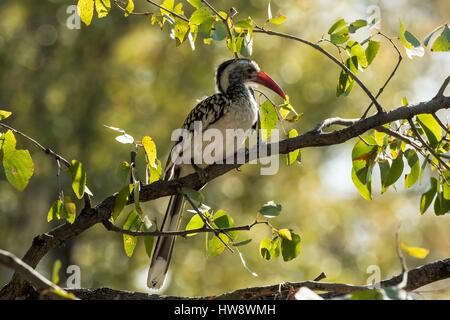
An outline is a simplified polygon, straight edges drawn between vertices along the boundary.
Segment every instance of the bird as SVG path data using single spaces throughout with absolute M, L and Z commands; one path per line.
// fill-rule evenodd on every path
M 256 62 L 247 58 L 235 58 L 221 63 L 216 70 L 215 77 L 216 93 L 200 101 L 188 114 L 181 128 L 189 134 L 179 138 L 173 146 L 172 150 L 177 148 L 186 151 L 186 140 L 192 140 L 196 122 L 201 123 L 203 132 L 210 129 L 216 129 L 223 133 L 228 129 L 238 129 L 249 130 L 256 127 L 259 117 L 259 107 L 254 94 L 254 87 L 258 85 L 266 86 L 286 101 L 286 95 L 279 85 L 266 73 L 262 71 Z M 171 259 L 176 236 L 159 236 L 156 241 L 150 264 L 147 281 L 147 286 L 151 289 L 161 289 L 165 281 Z M 159 231 L 174 231 L 179 230 L 185 198 L 183 194 L 177 194 L 171 196 Z M 199 167 L 193 163 L 177 163 L 172 151 L 167 161 L 165 168 L 164 180 L 177 179 L 195 172 Z M 229 141 L 224 142 L 229 145 Z

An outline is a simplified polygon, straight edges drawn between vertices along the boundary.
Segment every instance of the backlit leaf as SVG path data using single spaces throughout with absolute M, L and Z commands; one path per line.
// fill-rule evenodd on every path
M 85 25 L 89 26 L 91 23 L 93 17 L 94 9 L 94 0 L 78 0 L 77 7 L 78 14 Z
M 261 137 L 265 142 L 271 135 L 271 130 L 275 129 L 277 127 L 278 117 L 275 107 L 270 101 L 266 100 L 260 105 L 261 125 Z
M 69 168 L 70 174 L 71 172 L 72 188 L 73 190 L 78 199 L 82 199 L 84 195 L 86 184 L 86 173 L 84 169 L 83 165 L 80 161 L 76 160 L 72 160 L 71 162 L 71 166 Z
M 433 201 L 434 198 L 436 194 L 437 188 L 437 179 L 431 176 L 430 181 L 430 188 L 424 193 L 422 195 L 420 199 L 420 211 L 422 214 L 426 211 Z
M 8 111 L 2 110 L 0 110 L 0 121 L 5 119 L 9 117 L 9 116 L 13 113 Z
M 290 165 L 296 162 L 300 153 L 300 149 L 298 149 L 288 153 L 287 158 L 287 164 Z M 298 133 L 296 129 L 291 129 L 288 133 L 288 138 L 294 138 L 298 136 Z
M 429 253 L 429 250 L 425 248 L 410 246 L 404 243 L 401 243 L 400 246 L 403 251 L 412 257 L 420 259 L 423 259 L 427 257 Z
M 95 0 L 95 7 L 97 12 L 98 18 L 102 18 L 107 16 L 111 8 L 111 0 Z
M 128 184 L 128 185 L 122 188 L 116 197 L 115 200 L 112 217 L 114 221 L 115 220 L 117 219 L 125 206 L 127 204 L 130 197 L 133 192 L 133 188 L 134 188 L 133 184 Z
M 136 210 L 132 210 L 127 217 L 125 222 L 122 228 L 125 230 L 134 231 L 139 231 L 143 223 L 141 218 L 137 211 Z M 133 253 L 138 241 L 137 237 L 125 234 L 123 234 L 123 240 L 125 252 L 128 257 L 132 257 Z
M 204 227 L 204 222 L 202 218 L 199 214 L 194 214 L 186 226 L 185 230 L 187 231 L 192 230 L 199 229 Z M 199 233 L 190 233 L 192 234 L 187 234 L 188 238 L 190 235 L 191 237 Z
M 420 162 L 417 154 L 414 150 L 410 149 L 409 149 L 405 152 L 405 156 L 407 160 L 408 164 L 411 169 L 410 173 L 405 175 L 405 188 L 409 188 L 416 183 L 419 177 L 420 173 Z
M 291 235 L 292 239 L 290 240 L 286 238 L 281 238 L 281 250 L 282 256 L 284 261 L 289 261 L 295 258 L 300 254 L 301 248 L 301 239 L 299 235 L 294 232 L 291 231 Z
M 28 184 L 30 179 L 34 172 L 34 165 L 30 154 L 28 150 L 14 150 L 4 154 L 3 160 L 3 164 L 6 177 L 9 183 L 15 188 L 20 191 L 24 190 Z
M 126 17 L 130 15 L 130 14 L 134 12 L 134 6 L 135 8 L 134 1 L 132 0 L 128 0 L 128 2 L 125 8 L 124 16 L 126 16 Z
M 367 62 L 369 66 L 372 63 L 376 56 L 379 50 L 380 46 L 380 42 L 376 41 L 370 40 L 366 49 L 365 50 L 365 54 L 367 58 Z
M 431 51 L 436 52 L 445 52 L 450 51 L 450 28 L 446 24 L 441 34 L 434 42 L 432 46 Z
M 442 138 L 442 130 L 439 124 L 431 114 L 421 114 L 416 117 L 419 123 L 424 131 L 426 137 L 431 147 L 436 148 L 439 142 Z

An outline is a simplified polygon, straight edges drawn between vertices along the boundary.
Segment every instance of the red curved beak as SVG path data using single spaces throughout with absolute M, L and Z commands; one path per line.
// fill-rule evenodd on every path
M 276 93 L 285 100 L 286 100 L 286 96 L 284 92 L 278 84 L 266 73 L 262 71 L 259 71 L 257 75 L 256 79 L 253 81 L 264 86 L 270 89 Z

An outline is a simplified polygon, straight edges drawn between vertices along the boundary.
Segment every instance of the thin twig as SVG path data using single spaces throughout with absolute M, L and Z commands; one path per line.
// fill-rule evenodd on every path
M 378 113 L 383 113 L 384 111 L 381 105 L 366 86 L 348 67 L 327 51 L 318 45 L 299 37 L 284 33 L 273 31 L 259 26 L 255 26 L 254 33 L 261 33 L 269 35 L 272 35 L 280 37 L 297 41 L 307 45 L 322 53 L 335 63 L 345 70 L 345 72 L 349 74 L 352 78 L 362 89 L 374 104 L 376 106 Z
M 252 229 L 255 225 L 262 224 L 267 224 L 266 221 L 255 221 L 251 224 L 233 227 L 225 228 L 211 228 L 207 226 L 200 228 L 189 230 L 165 231 L 134 231 L 123 229 L 114 225 L 110 220 L 106 220 L 102 223 L 108 231 L 110 231 L 128 235 L 140 237 L 153 236 L 163 236 L 161 237 L 170 236 L 180 236 L 182 237 L 198 233 L 222 233 L 236 231 L 248 231 Z
M 379 34 L 389 41 L 392 45 L 396 51 L 398 55 L 398 59 L 396 64 L 394 68 L 385 82 L 379 90 L 375 97 L 377 99 L 378 99 L 397 71 L 401 63 L 403 58 L 399 49 L 395 43 L 393 42 L 392 38 L 391 38 L 380 32 L 377 34 Z M 373 105 L 372 101 L 365 111 L 361 118 L 365 118 Z
M 438 161 L 441 164 L 446 168 L 444 169 L 450 170 L 450 168 L 445 161 L 443 161 L 441 157 L 433 150 L 433 148 L 426 143 L 419 133 L 412 120 L 412 119 L 409 118 L 408 121 L 412 130 L 416 136 L 423 146 L 427 148 L 427 149 Z
M 52 156 L 57 160 L 58 160 L 64 163 L 67 167 L 71 166 L 70 162 L 52 150 L 46 147 L 45 147 L 37 141 L 24 133 L 12 127 L 1 122 L 0 121 L 0 126 L 9 130 L 25 138 L 30 141 L 37 147 L 43 151 L 43 152 Z
M 434 112 L 432 115 L 436 121 L 446 133 L 446 134 L 450 134 L 450 131 L 447 126 L 444 125 L 444 124 Z
M 155 13 L 151 12 L 128 12 L 124 6 L 127 4 L 123 2 L 118 0 L 113 0 L 114 3 L 121 11 L 126 12 L 130 15 L 143 16 L 151 16 Z
M 145 0 L 149 3 L 163 10 L 168 12 L 174 16 L 186 22 L 189 22 L 189 19 L 184 16 L 181 15 L 177 13 L 172 10 L 167 9 L 155 2 L 151 0 Z
M 448 76 L 444 81 L 435 97 L 436 98 L 442 97 L 444 96 L 444 92 L 449 84 L 450 84 L 450 76 Z
M 230 14 L 226 15 L 228 16 L 226 17 L 221 16 L 219 12 L 207 1 L 205 0 L 201 0 L 201 2 L 207 6 L 213 13 L 219 17 L 226 27 L 228 34 L 230 38 L 230 44 L 232 49 L 233 47 L 233 53 L 236 59 L 239 58 L 238 54 L 235 49 L 236 49 L 234 43 L 234 37 L 232 31 L 228 22 L 229 18 L 230 18 Z

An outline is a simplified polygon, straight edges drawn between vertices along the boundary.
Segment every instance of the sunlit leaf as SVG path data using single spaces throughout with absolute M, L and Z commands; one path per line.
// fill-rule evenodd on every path
M 365 51 L 361 44 L 355 41 L 348 41 L 347 44 L 346 49 L 350 56 L 356 56 L 358 61 L 358 65 L 362 67 L 363 68 L 367 68 L 368 64 L 368 62 Z
M 210 238 L 211 237 L 207 237 L 207 254 L 210 256 L 215 256 L 219 255 L 224 252 L 225 248 L 225 246 L 223 242 L 228 243 L 229 239 L 226 235 L 222 234 L 217 235 L 219 236 L 214 235 Z
M 3 158 L 7 158 L 10 154 L 16 150 L 16 139 L 12 131 L 8 130 L 4 133 L 0 133 L 0 160 L 3 161 Z
M 400 246 L 403 251 L 412 257 L 420 259 L 423 259 L 427 257 L 429 253 L 429 250 L 425 248 L 410 246 L 404 243 L 401 243 Z
M 98 18 L 102 18 L 107 16 L 111 8 L 111 0 L 95 0 L 95 7 L 97 12 Z
M 301 239 L 299 235 L 294 232 L 291 231 L 291 235 L 292 239 L 290 240 L 286 238 L 282 237 L 281 240 L 281 250 L 282 256 L 284 261 L 289 261 L 295 258 L 300 254 L 301 248 Z
M 128 184 L 128 185 L 122 188 L 118 194 L 115 199 L 112 217 L 114 221 L 115 220 L 117 219 L 125 206 L 128 202 L 129 199 L 133 192 L 134 185 L 132 184 Z
M 434 198 L 436 194 L 437 188 L 437 179 L 431 176 L 430 181 L 430 188 L 424 193 L 422 195 L 420 199 L 420 211 L 423 215 L 433 201 Z
M 431 114 L 421 114 L 416 117 L 423 130 L 428 141 L 431 147 L 436 148 L 439 142 L 442 138 L 442 130 L 439 124 Z
M 270 201 L 265 204 L 259 209 L 259 213 L 260 213 L 267 218 L 273 218 L 277 216 L 281 213 L 282 208 L 281 204 L 277 204 L 273 201 Z
M 71 165 L 69 169 L 70 173 L 71 173 L 72 187 L 73 190 L 78 199 L 82 199 L 84 195 L 86 184 L 86 173 L 84 169 L 83 165 L 80 161 L 76 160 L 72 160 Z
M 94 0 L 78 0 L 77 7 L 78 14 L 83 22 L 84 23 L 88 26 L 90 25 L 93 17 L 94 9 Z
M 28 150 L 14 150 L 3 154 L 3 164 L 6 177 L 9 183 L 15 188 L 20 191 L 24 190 L 28 184 L 30 179 L 34 172 L 34 165 L 30 154 Z
M 192 230 L 199 229 L 204 227 L 204 222 L 202 218 L 199 214 L 194 214 L 186 226 L 185 230 L 187 231 Z M 191 237 L 199 233 L 190 233 L 192 234 L 187 234 L 188 238 L 190 235 Z
M 66 196 L 64 199 L 64 206 L 63 210 L 65 219 L 71 224 L 72 224 L 75 222 L 76 216 L 76 205 L 72 200 L 70 196 Z
M 189 20 L 189 24 L 192 25 L 200 25 L 204 23 L 209 22 L 213 19 L 213 16 L 211 12 L 208 7 L 202 6 L 193 12 Z
M 135 8 L 134 1 L 132 0 L 128 0 L 127 4 L 125 8 L 124 16 L 126 17 L 133 13 L 134 11 L 134 6 Z
M 157 159 L 156 162 L 156 168 L 150 167 L 149 170 L 149 175 L 150 175 L 149 179 L 149 183 L 152 183 L 159 180 L 162 174 L 162 165 L 160 161 L 160 160 Z
M 2 110 L 0 110 L 0 121 L 5 119 L 9 117 L 9 116 L 13 113 L 8 111 Z
M 193 7 L 197 9 L 201 7 L 202 3 L 201 4 L 201 0 L 187 0 L 187 2 L 193 6 Z
M 348 29 L 350 33 L 354 33 L 359 29 L 363 27 L 367 26 L 367 21 L 362 19 L 358 19 L 349 24 Z
M 366 49 L 365 50 L 365 54 L 367 58 L 367 62 L 369 66 L 372 63 L 376 56 L 379 50 L 380 46 L 380 42 L 372 40 L 370 40 Z
M 371 191 L 372 173 L 374 162 L 378 152 L 378 147 L 375 140 L 372 136 L 366 136 L 364 140 L 359 140 L 355 145 L 352 150 L 352 175 L 351 173 L 352 180 L 355 186 L 362 197 L 367 200 L 371 200 Z
M 127 217 L 125 222 L 122 228 L 125 230 L 134 231 L 139 231 L 143 223 L 141 218 L 137 211 L 133 209 L 129 214 Z M 125 252 L 128 257 L 132 257 L 133 253 L 138 241 L 137 237 L 125 234 L 123 234 L 123 240 Z
M 425 51 L 423 47 L 421 46 L 420 42 L 413 34 L 406 30 L 406 28 L 403 22 L 401 20 L 400 25 L 400 40 L 403 45 L 405 48 L 408 58 L 412 59 L 415 56 L 421 57 L 423 56 Z
M 298 149 L 288 153 L 287 158 L 287 164 L 290 165 L 296 162 L 300 153 L 300 149 Z M 294 138 L 298 136 L 298 133 L 296 129 L 291 129 L 288 133 L 288 138 Z
M 288 240 L 292 241 L 292 237 L 291 232 L 289 229 L 280 229 L 279 231 L 278 229 L 278 233 L 282 239 L 283 238 L 284 238 Z
M 261 127 L 262 131 L 261 132 L 261 137 L 265 142 L 271 135 L 271 131 L 277 127 L 278 118 L 277 113 L 275 109 L 275 107 L 270 101 L 266 100 L 260 105 Z
M 59 273 L 62 266 L 62 264 L 61 260 L 57 259 L 54 263 L 52 269 L 52 276 L 51 278 L 53 283 L 57 285 L 58 284 L 60 280 Z
M 50 208 L 47 215 L 47 221 L 49 222 L 54 220 L 58 220 L 62 218 L 62 212 L 64 204 L 62 200 L 60 199 L 59 199 L 55 201 Z
M 153 248 L 155 240 L 155 236 L 148 236 L 144 237 L 144 243 L 146 252 L 148 257 L 151 258 L 153 253 Z M 156 224 L 151 223 L 151 221 L 145 216 L 143 219 L 143 229 L 144 231 L 149 232 L 156 231 Z
M 279 25 L 283 24 L 286 21 L 287 17 L 281 14 L 277 14 L 276 16 L 271 18 L 267 20 L 267 22 L 275 25 Z
M 432 46 L 431 51 L 436 52 L 445 52 L 450 51 L 450 28 L 446 24 L 441 34 L 434 42 Z
M 132 144 L 134 143 L 134 139 L 131 135 L 124 133 L 125 134 L 116 137 L 115 140 L 123 144 Z
M 419 177 L 420 171 L 420 162 L 417 154 L 414 150 L 410 149 L 409 149 L 405 152 L 405 156 L 407 160 L 408 164 L 411 169 L 410 173 L 405 175 L 405 188 L 409 188 L 417 182 Z
M 407 97 L 403 97 L 401 102 L 404 107 L 409 105 L 409 103 Z
M 384 186 L 386 188 L 395 183 L 401 176 L 403 172 L 404 167 L 403 154 L 404 153 L 400 152 L 397 157 L 393 160 L 389 171 L 387 175 L 386 182 Z
M 345 43 L 349 38 L 349 30 L 346 21 L 343 19 L 341 19 L 332 25 L 328 31 L 328 33 L 330 36 L 330 41 L 334 44 L 338 45 L 339 44 Z

